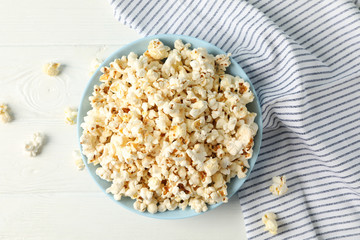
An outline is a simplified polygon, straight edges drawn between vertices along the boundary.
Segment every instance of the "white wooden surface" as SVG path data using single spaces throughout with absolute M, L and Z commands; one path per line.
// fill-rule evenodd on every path
M 126 239 L 246 239 L 240 204 L 237 197 L 232 198 L 229 203 L 200 216 L 189 219 L 167 221 L 146 218 L 123 209 L 105 196 L 90 177 L 86 171 L 78 172 L 73 163 L 72 150 L 77 149 L 76 128 L 65 124 L 63 120 L 63 109 L 67 106 L 77 107 L 84 87 L 89 79 L 89 63 L 95 57 L 105 57 L 119 47 L 140 37 L 132 30 L 115 21 L 112 16 L 112 12 L 106 0 L 64 0 L 60 1 L 34 0 L 0 1 L 0 102 L 8 103 L 13 113 L 14 121 L 6 125 L 0 123 L 0 239 Z M 48 138 L 41 154 L 34 159 L 23 155 L 23 143 L 36 131 L 44 132 Z M 48 61 L 58 61 L 64 65 L 61 75 L 55 78 L 45 76 L 41 71 L 42 64 Z

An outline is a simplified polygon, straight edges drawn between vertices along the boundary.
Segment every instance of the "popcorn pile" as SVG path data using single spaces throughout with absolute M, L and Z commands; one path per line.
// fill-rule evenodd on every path
M 95 165 L 100 164 L 96 171 L 97 176 L 112 183 L 106 192 L 113 193 L 115 200 L 120 200 L 123 195 L 135 199 L 134 208 L 138 210 L 153 213 L 179 208 L 184 210 L 188 205 L 197 212 L 207 211 L 207 204 L 214 204 L 227 201 L 227 183 L 232 177 L 244 178 L 250 166 L 248 161 L 252 156 L 253 139 L 259 126 L 253 121 L 257 114 L 247 111 L 246 104 L 254 100 L 249 84 L 239 77 L 226 74 L 225 70 L 230 64 L 229 56 L 223 55 L 212 56 L 204 48 L 189 49 L 190 44 L 183 44 L 181 40 L 176 40 L 172 50 L 157 39 L 151 41 L 146 52 L 138 57 L 134 52 L 113 61 L 109 67 L 102 68 L 101 85 L 94 87 L 93 95 L 89 98 L 92 108 L 87 114 L 82 125 L 83 133 L 81 140 L 83 151 L 89 162 Z

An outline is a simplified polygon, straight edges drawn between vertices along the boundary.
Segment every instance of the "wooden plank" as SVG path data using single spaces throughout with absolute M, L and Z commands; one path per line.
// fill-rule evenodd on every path
M 67 45 L 106 44 L 124 44 L 140 37 L 135 31 L 124 26 L 116 21 L 113 16 L 112 10 L 107 1 L 103 0 L 76 1 L 68 0 L 57 1 L 37 0 L 29 1 L 25 0 L 17 1 L 0 1 L 0 45 L 6 46 L 11 45 L 37 45 L 41 46 L 48 45 Z
M 108 239 L 147 239 L 168 240 L 205 239 L 209 240 L 228 239 L 244 239 L 237 225 L 242 215 L 238 199 L 231 199 L 229 203 L 202 215 L 188 219 L 178 220 L 161 220 L 144 217 L 126 210 L 107 199 L 101 194 L 65 194 L 50 193 L 46 194 L 28 194 L 0 195 L 0 239 L 20 239 L 33 240 L 44 239 L 48 240 L 57 239 Z

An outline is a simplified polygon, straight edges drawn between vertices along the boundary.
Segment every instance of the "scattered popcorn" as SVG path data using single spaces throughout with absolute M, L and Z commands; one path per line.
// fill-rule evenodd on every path
M 103 61 L 103 60 L 97 58 L 93 58 L 95 59 L 91 59 L 93 60 L 91 61 L 89 69 L 90 69 L 89 74 L 89 75 L 93 75 L 98 68 L 99 68 Z
M 42 146 L 44 142 L 44 138 L 45 138 L 43 134 L 39 133 L 34 133 L 31 141 L 27 142 L 25 145 L 25 151 L 29 156 L 33 157 L 37 156 L 40 151 Z
M 286 184 L 286 177 L 284 176 L 276 176 L 272 178 L 273 183 L 270 187 L 270 191 L 271 191 L 273 195 L 280 196 L 284 195 L 288 190 L 288 188 Z
M 84 163 L 82 159 L 81 154 L 79 150 L 74 150 L 72 154 L 74 161 L 76 166 L 79 171 L 83 170 L 85 167 Z
M 61 64 L 59 63 L 47 63 L 43 65 L 43 72 L 49 76 L 55 76 L 59 74 L 59 68 Z
M 10 115 L 9 113 L 9 109 L 7 105 L 5 104 L 0 104 L 0 120 L 4 123 L 10 122 L 12 120 Z
M 256 114 L 248 111 L 246 104 L 252 102 L 254 97 L 249 84 L 239 77 L 229 75 L 224 72 L 230 64 L 229 56 L 223 55 L 213 56 L 202 48 L 190 50 L 190 44 L 184 44 L 179 40 L 175 41 L 175 49 L 171 49 L 157 39 L 150 41 L 147 52 L 140 56 L 133 53 L 115 60 L 108 66 L 102 68 L 101 84 L 94 86 L 93 95 L 89 98 L 92 108 L 84 119 L 81 141 L 83 152 L 89 163 L 99 164 L 96 173 L 99 177 L 113 183 L 106 191 L 112 194 L 117 201 L 125 195 L 135 200 L 133 207 L 139 211 L 147 211 L 151 213 L 162 212 L 179 208 L 183 210 L 189 206 L 196 212 L 206 211 L 211 204 L 228 201 L 227 194 L 227 183 L 232 177 L 244 178 L 250 166 L 248 162 L 252 155 L 253 140 L 258 128 L 254 120 Z
M 76 124 L 77 114 L 77 109 L 68 107 L 64 109 L 65 117 L 65 123 L 70 124 L 68 125 L 72 125 Z
M 275 213 L 269 212 L 267 213 L 265 213 L 262 218 L 262 222 L 264 223 L 265 227 L 265 231 L 269 231 L 270 233 L 274 235 L 277 234 L 278 226 L 276 220 L 277 217 Z

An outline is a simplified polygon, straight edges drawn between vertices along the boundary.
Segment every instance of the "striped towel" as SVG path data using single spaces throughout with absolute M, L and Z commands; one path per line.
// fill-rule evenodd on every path
M 252 0 L 246 1 L 230 0 L 111 0 L 111 4 L 114 9 L 114 15 L 119 21 L 136 30 L 143 35 L 170 33 L 189 35 L 212 43 L 227 52 L 239 63 L 248 75 L 256 89 L 262 105 L 264 131 L 261 151 L 252 174 L 239 192 L 239 197 L 243 211 L 248 239 L 360 239 L 360 14 L 358 1 L 332 0 L 327 1 L 313 0 L 308 1 L 282 0 Z M 281 197 L 274 197 L 269 191 L 272 176 L 286 175 L 289 189 L 288 193 Z M 274 236 L 265 231 L 260 217 L 268 210 L 278 214 L 279 234 Z

